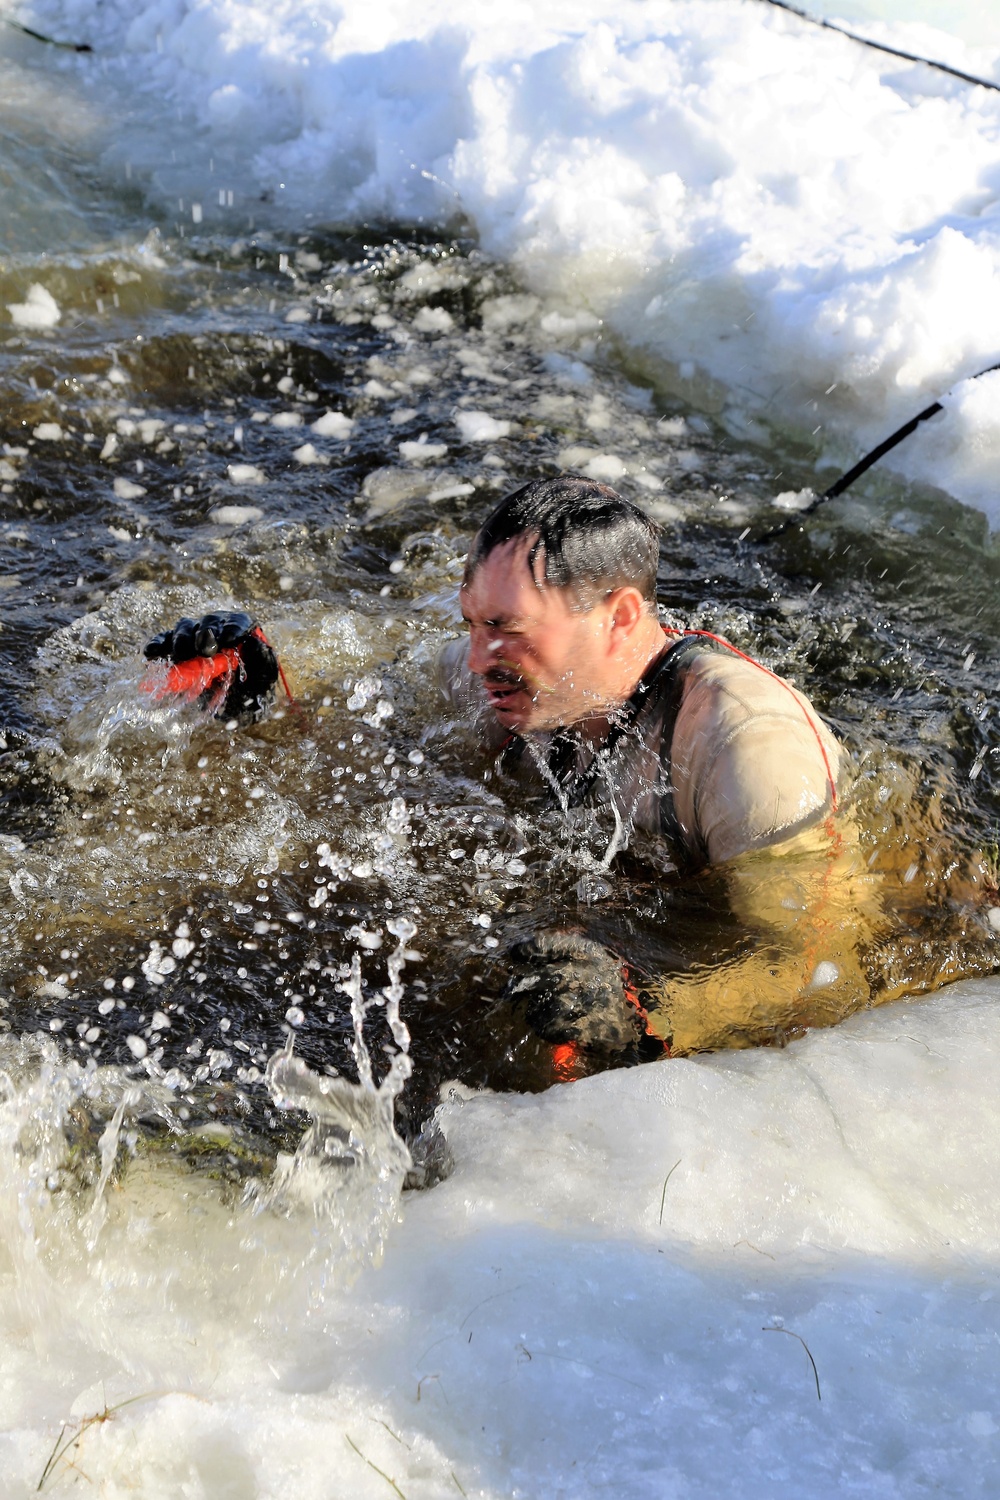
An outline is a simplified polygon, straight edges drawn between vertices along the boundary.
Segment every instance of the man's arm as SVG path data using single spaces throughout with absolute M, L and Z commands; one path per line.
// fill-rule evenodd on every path
M 730 960 L 686 974 L 662 977 L 650 986 L 649 1028 L 668 1042 L 674 1054 L 781 1039 L 801 1027 L 831 1024 L 868 1003 L 872 993 L 863 955 L 883 924 L 880 878 L 868 871 L 851 817 L 829 819 L 783 843 L 741 855 L 725 867 L 725 882 L 733 918 L 747 938 L 748 950 Z
M 829 1023 L 868 1001 L 870 993 L 861 951 L 881 923 L 879 887 L 861 858 L 853 819 L 834 815 L 843 753 L 806 698 L 785 681 L 740 657 L 708 652 L 692 664 L 675 727 L 671 757 L 674 804 L 681 831 L 695 857 L 723 870 L 731 914 L 745 941 L 741 955 L 689 974 L 663 978 L 653 986 L 652 1028 L 679 1052 L 764 1040 L 802 1026 Z

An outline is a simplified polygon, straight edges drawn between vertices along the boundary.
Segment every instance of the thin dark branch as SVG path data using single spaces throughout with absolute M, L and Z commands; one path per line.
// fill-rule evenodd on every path
M 666 1190 L 671 1177 L 681 1163 L 682 1158 L 678 1160 L 666 1175 L 663 1185 L 659 1215 L 659 1225 L 662 1226 L 664 1210 Z
M 784 0 L 765 0 L 765 2 L 790 13 L 805 21 L 836 32 L 860 44 L 907 61 L 919 63 L 945 73 L 969 84 L 1000 92 L 1000 83 L 978 77 L 946 64 L 879 42 L 856 33 L 837 23 L 814 15 Z
M 821 1401 L 820 1385 L 816 1363 L 807 1345 L 800 1335 L 791 1330 L 781 1327 L 769 1326 L 764 1328 L 760 1331 L 782 1333 L 792 1337 L 799 1341 L 808 1356 L 812 1369 L 816 1387 L 817 1399 Z
M 352 1448 L 372 1470 L 385 1480 L 400 1497 L 400 1500 L 407 1500 L 397 1483 L 369 1459 L 362 1452 L 352 1440 L 349 1435 L 345 1433 L 346 1440 Z
M 37 31 L 7 16 L 0 17 L 9 26 L 36 41 L 59 49 L 68 50 L 78 53 L 89 53 L 93 50 L 89 44 L 60 41 Z
M 36 1493 L 42 1490 L 57 1464 L 74 1445 L 79 1442 L 90 1427 L 110 1420 L 116 1413 L 133 1404 L 158 1398 L 167 1392 L 150 1392 L 131 1397 L 111 1406 L 105 1405 L 103 1410 L 81 1419 L 73 1424 L 64 1422 L 36 1488 Z M 64 1443 L 63 1438 L 69 1433 Z

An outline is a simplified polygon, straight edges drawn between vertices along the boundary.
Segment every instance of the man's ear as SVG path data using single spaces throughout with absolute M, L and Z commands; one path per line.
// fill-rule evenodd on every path
M 606 601 L 609 620 L 609 644 L 615 648 L 626 643 L 630 638 L 644 616 L 646 609 L 645 601 L 639 590 L 633 586 L 625 586 L 613 591 Z

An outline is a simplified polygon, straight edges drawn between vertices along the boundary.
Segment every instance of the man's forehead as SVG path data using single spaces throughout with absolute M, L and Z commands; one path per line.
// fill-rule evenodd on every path
M 471 577 L 462 584 L 460 593 L 464 606 L 489 619 L 538 619 L 562 603 L 563 590 L 545 584 L 542 558 L 530 559 L 532 539 L 521 537 L 497 546 L 484 558 Z

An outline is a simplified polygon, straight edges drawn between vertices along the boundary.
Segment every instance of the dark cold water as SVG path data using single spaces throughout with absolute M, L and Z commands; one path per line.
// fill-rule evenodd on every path
M 0 896 L 6 938 L 0 956 L 0 1006 L 13 1035 L 43 1033 L 71 1056 L 167 1075 L 190 1131 L 177 1148 L 202 1150 L 207 1120 L 225 1125 L 223 1165 L 238 1172 L 295 1132 L 264 1087 L 265 1063 L 294 1031 L 296 1052 L 316 1070 L 352 1070 L 350 1004 L 341 987 L 360 951 L 369 995 L 386 983 L 387 921 L 406 915 L 418 926 L 404 976 L 414 1075 L 397 1108 L 405 1135 L 415 1136 L 447 1079 L 494 1088 L 540 1090 L 557 1076 L 552 1054 L 502 1000 L 509 946 L 543 927 L 574 925 L 601 939 L 645 977 L 720 964 L 754 943 L 730 916 L 719 876 L 681 882 L 640 848 L 602 869 L 605 836 L 505 789 L 467 726 L 450 718 L 435 686 L 436 653 L 460 629 L 454 594 L 471 534 L 503 494 L 534 475 L 588 467 L 663 521 L 660 591 L 666 619 L 720 632 L 808 690 L 856 755 L 856 800 L 870 866 L 886 873 L 886 926 L 870 953 L 867 1004 L 997 968 L 997 936 L 988 919 L 1000 856 L 996 728 L 1000 556 L 981 515 L 876 471 L 846 497 L 763 548 L 773 494 L 816 483 L 812 454 L 776 439 L 752 448 L 728 435 L 705 398 L 682 399 L 674 374 L 608 342 L 584 308 L 542 306 L 458 224 L 445 231 L 399 225 L 257 227 L 223 203 L 198 225 L 168 217 L 137 181 L 99 174 L 76 143 L 24 125 L 24 99 L 9 91 L 0 120 L 0 377 L 4 391 L 0 457 Z M 194 710 L 165 710 L 140 691 L 142 642 L 179 617 L 222 606 L 252 609 L 280 653 L 293 694 L 262 724 L 236 732 Z M 803 1019 L 787 1001 L 754 1014 L 721 1043 L 782 1042 Z M 16 326 L 7 308 L 31 305 L 31 286 L 44 286 L 60 313 L 49 328 Z M 465 441 L 456 420 L 463 412 L 493 418 Z M 378 1059 L 388 1034 L 378 1013 L 367 1038 Z

